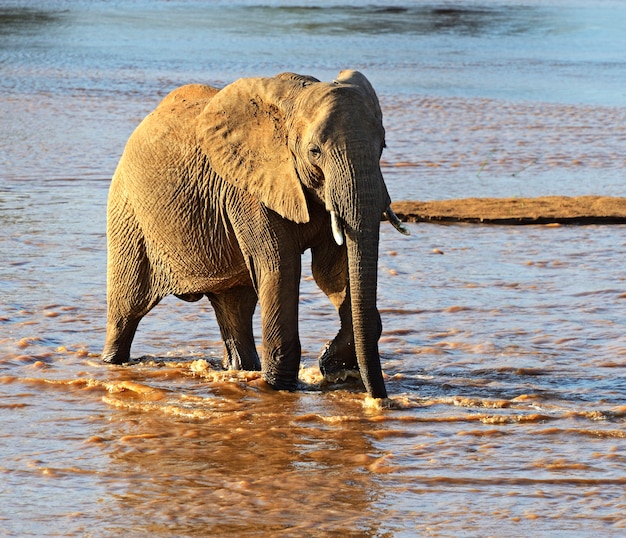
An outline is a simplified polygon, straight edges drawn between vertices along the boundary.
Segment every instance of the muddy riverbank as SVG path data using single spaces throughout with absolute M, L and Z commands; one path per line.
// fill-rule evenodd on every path
M 511 225 L 522 224 L 626 224 L 626 198 L 601 196 L 547 196 L 534 198 L 469 198 L 449 200 L 425 201 L 401 201 L 393 203 L 393 208 L 401 220 L 408 222 L 458 222 Z

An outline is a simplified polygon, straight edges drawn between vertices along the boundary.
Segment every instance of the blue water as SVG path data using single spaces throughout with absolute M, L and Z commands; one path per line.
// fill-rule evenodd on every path
M 330 81 L 344 67 L 362 70 L 379 93 L 388 137 L 382 167 L 393 199 L 423 200 L 480 196 L 626 195 L 626 3 L 617 0 L 372 2 L 188 1 L 11 1 L 0 2 L 0 536 L 200 536 L 204 535 L 369 536 L 620 536 L 625 532 L 626 346 L 624 331 L 626 229 L 622 226 L 562 227 L 507 227 L 412 225 L 410 239 L 382 227 L 379 302 L 384 325 L 380 346 L 388 388 L 400 409 L 382 411 L 365 407 L 359 387 L 321 388 L 316 353 L 337 328 L 335 313 L 311 281 L 308 260 L 305 264 L 300 313 L 303 350 L 302 390 L 293 394 L 265 393 L 254 376 L 206 369 L 220 358 L 219 332 L 208 302 L 186 304 L 169 297 L 142 321 L 133 352 L 151 359 L 128 369 L 104 366 L 98 357 L 104 340 L 106 251 L 105 212 L 108 183 L 130 132 L 172 88 L 192 81 L 222 86 L 238 78 L 296 71 Z
M 624 2 L 500 2 L 416 2 L 367 4 L 338 1 L 315 5 L 293 2 L 188 2 L 4 2 L 0 11 L 0 90 L 3 96 L 1 115 L 0 165 L 4 178 L 109 178 L 128 134 L 168 91 L 183 83 L 200 82 L 221 86 L 243 76 L 273 75 L 290 69 L 331 81 L 342 68 L 357 68 L 368 76 L 379 93 L 386 119 L 388 149 L 383 158 L 391 164 L 386 174 L 393 198 L 432 199 L 471 196 L 533 196 L 562 193 L 623 195 L 626 137 L 626 37 L 623 31 L 626 9 Z M 393 166 L 407 161 L 415 166 L 398 171 Z M 93 125 L 98 124 L 98 138 L 94 138 Z
M 3 91 L 56 93 L 127 92 L 150 94 L 159 86 L 196 79 L 222 84 L 240 76 L 271 75 L 284 70 L 315 72 L 321 79 L 334 76 L 339 65 L 365 70 L 381 94 L 421 94 L 620 106 L 626 105 L 625 64 L 626 37 L 623 30 L 626 8 L 623 2 L 530 1 L 396 2 L 363 3 L 352 0 L 319 2 L 204 2 L 191 0 L 166 2 L 3 1 L 2 61 L 3 75 L 0 85 Z

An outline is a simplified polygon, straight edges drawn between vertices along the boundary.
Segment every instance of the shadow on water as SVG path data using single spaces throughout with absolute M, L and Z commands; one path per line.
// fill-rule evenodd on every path
M 58 12 L 53 10 L 47 11 L 37 9 L 16 7 L 15 8 L 7 7 L 4 8 L 0 7 L 0 35 L 24 34 L 25 35 L 33 34 L 39 31 L 42 26 L 54 24 L 59 21 L 59 17 Z
M 251 8 L 271 12 L 268 16 L 262 16 L 263 20 L 284 21 L 284 26 L 314 34 L 404 34 L 415 35 L 448 34 L 471 36 L 477 36 L 485 34 L 510 35 L 528 32 L 537 28 L 540 13 L 533 8 L 479 6 L 463 7 L 451 7 L 435 5 L 427 6 L 395 6 L 383 7 L 371 5 L 359 6 L 316 7 L 287 7 Z

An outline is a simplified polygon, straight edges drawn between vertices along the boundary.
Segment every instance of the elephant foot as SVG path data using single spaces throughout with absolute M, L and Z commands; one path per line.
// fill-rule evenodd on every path
M 255 345 L 251 330 L 248 334 L 244 334 L 241 338 L 229 337 L 224 340 L 224 349 L 222 363 L 222 367 L 227 370 L 234 370 L 257 371 L 261 371 L 261 363 Z
M 349 378 L 355 378 L 360 379 L 360 375 L 356 355 L 354 351 L 354 346 L 349 343 L 338 343 L 336 339 L 327 343 L 321 351 L 319 359 L 319 364 L 320 370 L 326 381 L 333 383 L 340 381 L 345 381 Z
M 118 354 L 111 352 L 103 352 L 101 356 L 104 363 L 115 365 L 119 365 L 127 363 L 131 360 L 129 356 L 122 356 Z
M 248 354 L 241 354 L 232 351 L 227 348 L 225 348 L 224 356 L 222 362 L 222 367 L 226 370 L 234 370 L 257 371 L 261 371 L 261 363 L 257 353 L 256 352 Z
M 351 380 L 363 381 L 362 380 L 359 370 L 341 370 L 331 373 L 324 373 L 324 382 L 329 383 L 335 384 L 340 383 L 345 383 Z
M 101 356 L 103 362 L 115 365 L 120 365 L 130 362 L 130 352 L 133 339 L 138 325 L 141 319 L 140 317 L 135 317 L 128 320 L 128 316 L 110 314 L 107 323 L 107 329 L 106 338 Z
M 284 391 L 293 392 L 297 391 L 298 387 L 298 379 L 291 379 L 281 378 L 271 375 L 263 374 L 262 378 L 271 388 L 277 391 Z

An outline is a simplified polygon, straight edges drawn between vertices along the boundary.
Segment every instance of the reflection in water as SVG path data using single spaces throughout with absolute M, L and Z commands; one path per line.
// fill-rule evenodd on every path
M 142 511 L 145 524 L 135 527 L 138 531 L 192 535 L 246 534 L 252 532 L 269 533 L 288 529 L 292 532 L 326 531 L 345 532 L 361 528 L 365 535 L 375 534 L 376 526 L 371 504 L 376 497 L 377 486 L 366 467 L 376 461 L 362 423 L 346 423 L 340 428 L 329 426 L 310 409 L 311 399 L 301 395 L 267 395 L 249 388 L 225 387 L 233 409 L 224 407 L 203 421 L 190 423 L 159 414 L 142 421 L 124 420 L 106 434 L 110 438 L 99 441 L 112 460 L 110 465 L 125 476 L 137 476 L 128 489 L 115 494 L 116 504 L 111 506 L 114 528 L 122 531 L 137 511 Z M 347 410 L 342 403 L 327 402 L 326 412 L 337 413 L 338 420 Z

